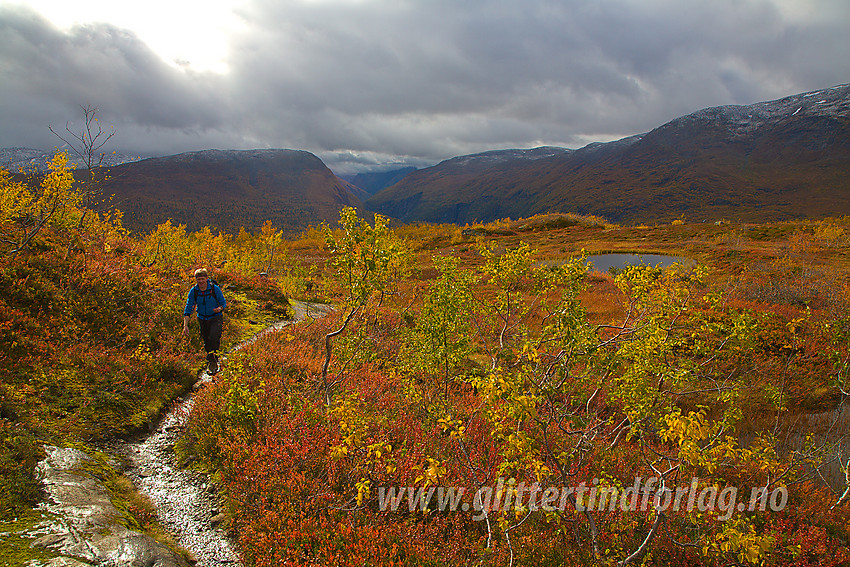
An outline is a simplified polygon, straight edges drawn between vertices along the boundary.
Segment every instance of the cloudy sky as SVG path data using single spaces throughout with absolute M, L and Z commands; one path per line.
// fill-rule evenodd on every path
M 109 0 L 0 0 L 0 147 L 22 146 L 49 149 L 59 143 L 47 127 L 80 127 L 81 105 L 97 106 L 102 123 L 113 125 L 117 133 L 107 149 L 144 155 L 162 155 L 209 148 L 291 148 L 313 151 L 338 173 L 403 165 L 430 165 L 448 157 L 493 149 L 555 145 L 575 148 L 647 131 L 673 118 L 709 106 L 751 103 L 850 82 L 850 0 L 147 0 L 138 3 Z

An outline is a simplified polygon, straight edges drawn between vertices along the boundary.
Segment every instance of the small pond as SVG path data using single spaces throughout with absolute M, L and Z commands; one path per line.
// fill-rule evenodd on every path
M 592 255 L 587 258 L 589 264 L 591 264 L 591 269 L 604 273 L 608 272 L 612 268 L 621 270 L 628 266 L 635 265 L 655 266 L 660 264 L 663 269 L 677 263 L 685 264 L 685 265 L 693 263 L 693 260 L 683 257 L 655 254 L 641 254 L 611 253 L 613 254 Z

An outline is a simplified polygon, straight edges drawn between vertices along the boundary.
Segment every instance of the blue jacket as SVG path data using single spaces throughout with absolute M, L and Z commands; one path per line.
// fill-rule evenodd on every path
M 221 312 L 212 312 L 217 307 L 226 308 L 226 301 L 219 286 L 215 284 L 208 283 L 206 290 L 202 291 L 195 285 L 189 291 L 186 306 L 184 310 L 184 316 L 190 316 L 194 307 L 197 306 L 197 315 L 198 319 L 203 320 L 211 319 L 216 316 L 220 316 Z

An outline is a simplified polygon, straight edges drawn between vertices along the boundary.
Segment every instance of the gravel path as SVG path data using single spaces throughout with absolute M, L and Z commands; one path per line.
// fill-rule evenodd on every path
M 160 523 L 173 534 L 177 543 L 192 554 L 197 560 L 197 566 L 212 567 L 239 565 L 238 555 L 234 546 L 224 531 L 217 527 L 219 513 L 216 490 L 201 473 L 179 468 L 173 448 L 183 429 L 192 406 L 192 398 L 182 401 L 167 415 L 154 432 L 140 442 L 126 444 L 122 450 L 132 466 L 125 472 L 143 494 L 147 495 L 156 507 Z M 210 380 L 205 374 L 202 380 Z

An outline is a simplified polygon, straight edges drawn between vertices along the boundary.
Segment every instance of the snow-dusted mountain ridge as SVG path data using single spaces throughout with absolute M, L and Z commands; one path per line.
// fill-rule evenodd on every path
M 530 156 L 508 151 L 462 156 L 417 171 L 369 198 L 364 205 L 377 212 L 409 222 L 469 222 L 524 217 L 547 212 L 574 212 L 602 216 L 614 222 L 636 223 L 667 222 L 675 218 L 728 219 L 763 221 L 850 214 L 850 85 L 845 84 L 744 106 L 731 105 L 706 108 L 675 119 L 648 132 L 610 142 L 594 143 L 573 151 L 552 152 L 550 156 Z
M 850 118 L 850 83 L 825 89 L 789 96 L 781 99 L 747 105 L 729 105 L 706 108 L 676 119 L 660 127 L 656 130 L 681 128 L 689 123 L 697 123 L 714 122 L 727 128 L 733 135 L 746 136 L 768 125 L 785 119 L 822 117 L 829 118 Z
M 41 171 L 45 169 L 46 165 L 52 158 L 56 150 L 45 151 L 40 149 L 20 147 L 0 148 L 0 167 L 15 172 L 23 169 L 27 171 L 34 170 Z M 116 152 L 104 154 L 102 165 L 109 167 L 139 161 L 141 157 Z M 69 161 L 79 164 L 81 160 L 73 152 L 69 152 Z

